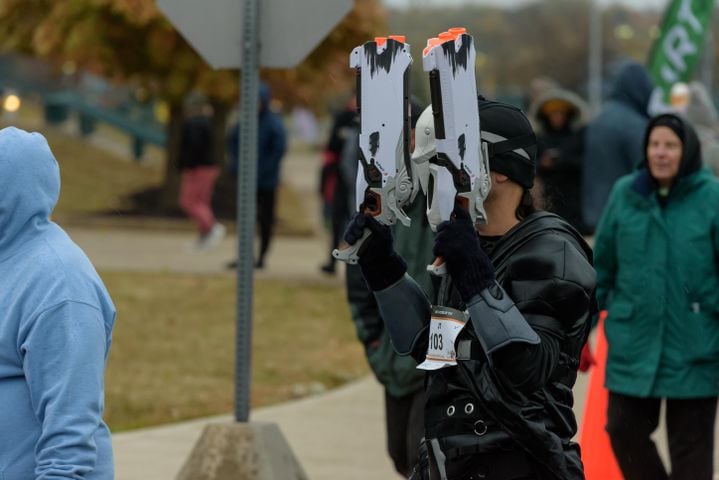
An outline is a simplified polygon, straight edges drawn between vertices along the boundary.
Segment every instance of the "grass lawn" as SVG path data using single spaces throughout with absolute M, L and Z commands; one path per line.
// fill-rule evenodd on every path
M 106 418 L 113 432 L 207 415 L 233 412 L 234 406 L 235 277 L 225 276 L 100 272 L 121 315 L 117 319 L 106 379 Z M 331 388 L 366 374 L 368 369 L 360 343 L 356 339 L 343 290 L 340 286 L 271 280 L 257 280 L 254 286 L 252 407 L 277 403 L 323 388 Z
M 116 210 L 125 210 L 130 206 L 126 199 L 129 194 L 162 184 L 163 169 L 157 162 L 151 166 L 140 165 L 130 159 L 129 138 L 112 139 L 127 144 L 128 158 L 123 158 L 112 152 L 98 147 L 78 136 L 70 134 L 56 127 L 45 127 L 42 121 L 42 111 L 39 105 L 27 99 L 17 117 L 8 123 L 7 118 L 0 121 L 1 127 L 11 124 L 29 131 L 38 131 L 45 136 L 60 166 L 61 178 L 61 196 L 55 211 L 56 215 L 78 215 L 109 212 Z M 73 118 L 67 122 L 77 121 Z
M 133 192 L 145 190 L 162 184 L 163 172 L 159 166 L 143 166 L 103 150 L 76 137 L 65 134 L 54 129 L 43 131 L 60 166 L 61 178 L 61 195 L 55 213 L 59 215 L 70 215 L 74 217 L 85 214 L 107 213 L 115 211 L 126 211 L 132 207 L 127 197 Z
M 106 377 L 106 417 L 112 429 L 118 431 L 207 415 L 231 412 L 234 408 L 235 278 L 230 275 L 200 276 L 169 273 L 101 272 L 119 312 Z M 355 337 L 343 290 L 338 286 L 306 283 L 258 280 L 255 284 L 252 407 L 276 403 L 324 388 L 331 388 L 368 372 L 361 346 Z M 110 215 L 96 223 L 97 215 L 131 208 L 127 199 L 129 194 L 162 184 L 163 163 L 139 164 L 60 129 L 43 127 L 40 112 L 23 108 L 23 113 L 12 122 L 19 127 L 44 133 L 60 165 L 62 184 L 60 201 L 55 211 L 56 218 L 71 218 L 97 228 L 133 226 L 126 218 Z M 301 194 L 284 184 L 278 195 L 278 233 L 307 231 L 306 208 Z M 122 141 L 116 134 L 102 137 L 106 141 Z M 186 228 L 194 228 L 188 219 Z M 150 219 L 156 223 L 165 219 Z

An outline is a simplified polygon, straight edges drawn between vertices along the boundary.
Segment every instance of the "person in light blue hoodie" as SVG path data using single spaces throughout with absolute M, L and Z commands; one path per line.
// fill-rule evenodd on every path
M 46 140 L 41 134 L 10 127 L 0 130 L 0 480 L 108 480 L 114 477 L 110 431 L 102 419 L 104 403 L 104 373 L 116 312 L 108 293 L 86 255 L 50 217 L 58 199 L 60 190 L 59 167 Z

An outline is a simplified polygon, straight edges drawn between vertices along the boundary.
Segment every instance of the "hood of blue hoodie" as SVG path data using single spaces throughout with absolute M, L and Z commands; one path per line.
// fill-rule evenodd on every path
M 646 69 L 638 63 L 630 62 L 623 65 L 619 70 L 615 78 L 611 91 L 610 98 L 630 106 L 636 112 L 646 117 L 650 117 L 647 112 L 648 106 L 654 86 L 653 82 Z
M 38 133 L 30 133 L 14 127 L 8 127 L 0 130 L 0 259 L 9 257 L 31 237 L 50 225 L 50 216 L 59 198 L 60 188 L 60 179 L 59 166 L 44 136 Z

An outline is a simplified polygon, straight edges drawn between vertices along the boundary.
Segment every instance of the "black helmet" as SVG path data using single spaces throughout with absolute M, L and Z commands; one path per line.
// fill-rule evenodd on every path
M 518 108 L 502 102 L 490 101 L 480 97 L 479 102 L 479 109 L 481 140 L 488 144 L 489 164 L 490 169 L 505 175 L 517 183 L 528 189 L 532 187 L 535 173 L 537 148 L 537 140 L 529 121 L 523 112 Z

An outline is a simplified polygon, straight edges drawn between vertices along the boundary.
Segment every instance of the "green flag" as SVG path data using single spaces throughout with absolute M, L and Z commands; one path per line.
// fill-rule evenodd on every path
M 663 93 L 663 100 L 667 102 L 671 86 L 678 82 L 689 82 L 694 70 L 701 57 L 701 52 L 704 46 L 707 29 L 713 9 L 714 0 L 672 0 L 665 14 L 660 34 L 653 47 L 650 55 L 648 68 L 656 85 Z

